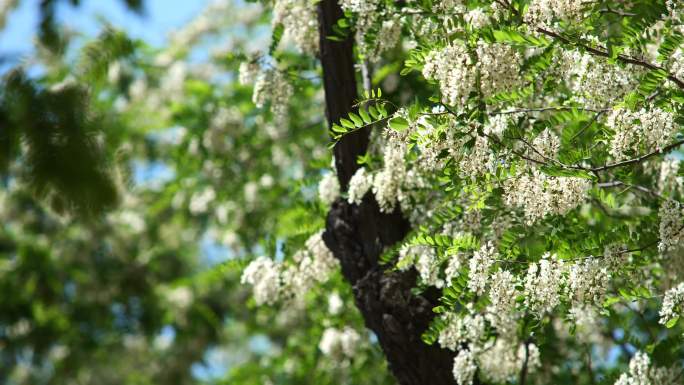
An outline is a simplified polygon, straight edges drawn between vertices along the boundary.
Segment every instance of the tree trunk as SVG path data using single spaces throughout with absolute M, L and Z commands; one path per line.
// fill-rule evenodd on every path
M 411 290 L 416 281 L 416 271 L 394 272 L 385 270 L 378 262 L 378 258 L 385 248 L 403 240 L 411 227 L 398 209 L 390 214 L 382 214 L 372 194 L 367 194 L 360 205 L 350 204 L 340 198 L 333 204 L 327 218 L 324 240 L 340 263 L 344 277 L 352 286 L 356 304 L 364 318 L 366 326 L 374 332 L 387 358 L 390 369 L 401 385 L 455 385 L 452 369 L 454 353 L 434 345 L 430 346 L 421 341 L 421 335 L 427 328 L 433 316 L 432 308 L 436 303 L 437 295 L 412 295 Z M 337 122 L 349 112 L 357 96 L 352 37 L 339 42 L 326 39 L 333 34 L 332 26 L 344 15 L 336 0 L 322 0 L 318 5 L 318 13 L 320 33 L 320 51 L 326 100 L 326 113 L 329 124 Z M 346 191 L 350 178 L 359 167 L 356 162 L 358 156 L 366 152 L 369 140 L 369 129 L 363 129 L 343 137 L 334 147 L 335 165 L 342 191 Z

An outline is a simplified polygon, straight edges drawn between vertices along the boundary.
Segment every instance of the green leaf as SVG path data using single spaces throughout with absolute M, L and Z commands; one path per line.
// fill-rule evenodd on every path
M 355 128 L 355 124 L 351 121 L 347 119 L 343 118 L 341 118 L 340 121 L 341 125 L 350 129 L 354 129 Z
M 370 124 L 372 121 L 373 120 L 369 115 L 365 108 L 361 107 L 358 112 L 362 119 L 365 124 Z
M 269 54 L 273 54 L 277 48 L 282 38 L 284 31 L 284 27 L 282 23 L 277 23 L 273 29 L 271 43 L 269 47 Z
M 368 111 L 372 118 L 374 119 L 378 119 L 382 116 L 376 107 L 371 105 L 371 106 L 368 107 Z
M 609 307 L 616 303 L 620 302 L 620 298 L 618 297 L 607 297 L 602 306 L 606 308 Z
M 671 319 L 664 325 L 668 328 L 672 328 L 678 323 L 679 319 L 679 317 L 676 317 Z
M 352 112 L 348 114 L 349 118 L 353 121 L 355 126 L 358 128 L 364 126 L 364 123 L 362 119 L 356 114 Z
M 393 117 L 395 118 L 390 119 L 388 123 L 390 128 L 391 128 L 396 131 L 399 132 L 406 130 L 409 126 L 409 124 L 407 120 L 403 118 L 399 117 Z

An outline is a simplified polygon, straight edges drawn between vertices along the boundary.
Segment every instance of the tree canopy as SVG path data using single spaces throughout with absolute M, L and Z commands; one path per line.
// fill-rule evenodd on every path
M 159 48 L 105 23 L 94 39 L 61 25 L 55 7 L 80 1 L 41 1 L 36 43 L 31 55 L 2 74 L 0 105 L 0 381 L 10 384 L 456 384 L 460 385 L 547 384 L 675 385 L 684 382 L 684 206 L 684 173 L 681 169 L 684 113 L 684 4 L 671 0 L 317 0 L 214 1 Z M 0 28 L 21 1 L 0 1 Z M 144 18 L 145 1 L 121 1 Z

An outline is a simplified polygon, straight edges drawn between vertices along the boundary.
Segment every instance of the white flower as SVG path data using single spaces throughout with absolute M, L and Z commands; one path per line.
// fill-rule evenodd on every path
M 471 92 L 475 91 L 475 85 L 476 75 L 472 69 L 473 65 L 473 61 L 465 46 L 458 41 L 440 50 L 431 51 L 426 57 L 422 73 L 425 78 L 438 80 L 442 94 L 446 103 L 452 105 L 464 105 L 466 102 Z
M 438 343 L 443 347 L 457 352 L 464 344 L 471 343 L 471 346 L 476 346 L 482 339 L 485 334 L 485 320 L 483 316 L 479 314 L 467 314 L 461 317 L 454 313 L 450 313 L 442 316 L 447 322 L 446 326 L 440 333 L 438 337 Z
M 616 103 L 637 86 L 643 70 L 632 67 L 628 69 L 610 63 L 604 58 L 597 57 L 587 53 L 583 53 L 575 50 L 562 51 L 556 66 L 560 76 L 574 94 L 572 99 L 591 108 L 605 108 Z
M 279 266 L 271 259 L 262 255 L 250 263 L 243 272 L 241 279 L 242 284 L 249 284 L 253 286 L 253 294 L 257 304 L 273 304 L 278 300 L 281 285 L 280 272 Z
M 532 156 L 536 158 L 541 158 L 540 161 L 545 161 L 550 158 L 555 158 L 560 148 L 560 138 L 547 128 L 538 135 L 534 140 L 532 145 L 536 152 L 532 152 Z
M 520 294 L 516 287 L 517 281 L 516 277 L 509 271 L 498 271 L 492 275 L 489 293 L 490 304 L 487 308 L 486 318 L 494 328 L 498 330 L 500 334 L 504 334 L 508 335 L 516 329 L 518 314 L 516 307 L 517 298 Z
M 660 223 L 660 227 L 659 231 L 660 239 L 658 246 L 659 251 L 663 253 L 674 249 L 684 242 L 684 223 L 682 220 L 683 211 L 680 203 L 671 199 L 669 199 L 662 203 L 659 211 Z
M 471 385 L 477 368 L 475 364 L 473 354 L 468 350 L 463 349 L 459 351 L 458 355 L 454 358 L 453 373 L 454 377 L 458 385 Z
M 666 146 L 671 143 L 672 138 L 679 128 L 674 121 L 674 115 L 659 108 L 654 107 L 649 110 L 643 108 L 638 111 L 632 111 L 621 108 L 615 109 L 608 117 L 605 124 L 615 132 L 611 143 L 610 154 L 618 160 L 629 158 L 632 153 L 639 154 L 643 152 L 661 151 Z
M 510 91 L 520 86 L 523 80 L 520 74 L 520 69 L 522 62 L 522 57 L 515 49 L 508 45 L 496 43 L 492 44 L 479 41 L 476 50 L 478 60 L 477 65 L 480 72 L 480 88 L 482 93 L 486 96 L 492 96 L 498 93 Z
M 615 385 L 674 385 L 679 375 L 679 371 L 675 367 L 671 368 L 660 368 L 652 366 L 650 358 L 647 354 L 638 350 L 629 362 L 629 373 L 623 373 L 615 383 Z
M 580 262 L 574 264 L 570 266 L 569 277 L 569 288 L 572 299 L 579 303 L 593 303 L 600 306 L 603 302 L 609 284 L 610 276 L 608 269 L 602 261 L 592 257 L 590 257 Z
M 588 305 L 574 305 L 569 312 L 569 318 L 573 320 L 576 326 L 575 333 L 576 338 L 582 343 L 591 344 L 600 343 L 603 338 L 601 331 L 600 316 L 594 306 Z
M 525 344 L 521 344 L 515 339 L 503 338 L 499 337 L 494 344 L 486 347 L 478 357 L 478 365 L 480 368 L 480 372 L 484 378 L 495 383 L 507 383 L 518 376 L 525 361 L 527 361 L 527 368 L 529 373 L 531 373 L 541 366 L 539 350 L 535 344 L 528 344 L 526 349 Z
M 348 202 L 351 204 L 360 204 L 362 200 L 365 195 L 370 189 L 373 183 L 373 179 L 371 175 L 367 175 L 365 168 L 361 167 L 354 174 L 351 178 L 349 183 L 348 194 Z
M 582 15 L 582 11 L 585 4 L 583 1 L 575 0 L 532 0 L 524 16 L 524 20 L 528 23 L 545 27 L 552 26 L 554 21 L 563 21 L 576 22 L 580 21 Z
M 340 313 L 344 306 L 344 303 L 342 299 L 337 292 L 333 292 L 328 298 L 328 312 L 332 315 L 336 315 Z
M 684 282 L 677 286 L 667 290 L 664 296 L 663 303 L 660 312 L 659 311 L 660 318 L 659 322 L 664 325 L 668 323 L 671 320 L 681 316 L 682 306 L 684 302 Z
M 325 174 L 319 184 L 318 189 L 318 194 L 321 201 L 327 205 L 331 205 L 340 195 L 340 186 L 335 173 L 331 172 Z
M 661 164 L 658 182 L 658 189 L 659 193 L 672 192 L 677 190 L 681 191 L 684 186 L 684 178 L 677 175 L 680 167 L 680 160 L 672 157 L 666 157 L 661 163 Z
M 311 236 L 306 242 L 306 247 L 300 250 L 292 256 L 294 264 L 283 271 L 282 276 L 283 286 L 287 295 L 291 298 L 297 300 L 301 300 L 312 287 L 317 283 L 326 282 L 334 270 L 338 267 L 338 263 L 331 252 L 325 244 L 322 238 L 323 231 L 319 231 Z
M 487 283 L 489 279 L 489 270 L 495 262 L 497 255 L 495 248 L 492 242 L 487 242 L 478 250 L 474 252 L 473 256 L 470 260 L 469 265 L 470 272 L 469 273 L 468 288 L 479 295 L 483 295 Z
M 167 300 L 178 309 L 186 309 L 192 302 L 194 296 L 192 292 L 189 288 L 184 286 L 180 286 L 175 288 L 168 291 L 167 296 Z
M 488 16 L 483 8 L 477 8 L 467 12 L 464 16 L 465 21 L 473 28 L 482 28 L 487 26 L 491 23 Z
M 361 342 L 361 337 L 356 330 L 349 327 L 346 327 L 341 330 L 334 328 L 329 328 L 325 329 L 318 346 L 321 351 L 324 355 L 329 356 L 333 359 L 341 359 L 350 358 L 354 356 Z
M 487 137 L 479 136 L 475 139 L 475 143 L 469 152 L 461 154 L 457 153 L 460 149 L 453 149 L 452 154 L 460 158 L 458 164 L 461 176 L 473 180 L 479 177 L 486 175 L 488 172 L 493 173 L 498 165 L 498 162 L 496 157 L 489 147 L 489 141 Z
M 476 80 L 479 74 L 480 80 L 480 89 L 485 96 L 491 96 L 497 93 L 509 91 L 521 85 L 522 79 L 519 72 L 522 59 L 519 53 L 510 46 L 496 43 L 491 44 L 480 41 L 477 45 L 476 52 L 477 62 L 473 61 L 471 54 L 461 42 L 455 42 L 443 49 L 430 52 L 425 58 L 425 62 L 422 73 L 425 78 L 437 80 L 446 103 L 453 105 L 464 105 L 470 95 L 476 89 Z
M 271 110 L 275 116 L 276 121 L 282 121 L 286 118 L 289 101 L 294 92 L 294 88 L 287 79 L 285 74 L 278 70 L 272 69 L 268 69 L 258 74 L 254 87 L 252 99 L 254 104 L 259 108 L 264 107 L 269 101 L 271 105 Z
M 512 116 L 514 117 L 518 116 L 515 114 L 496 114 L 498 115 L 491 116 L 486 123 L 483 128 L 484 133 L 490 135 L 494 135 L 501 138 L 508 125 L 511 120 Z
M 243 85 L 252 84 L 250 83 L 254 82 L 260 70 L 260 67 L 258 63 L 254 61 L 245 61 L 240 63 L 239 70 L 239 83 Z
M 523 171 L 517 178 L 512 178 L 504 183 L 504 200 L 507 205 L 514 207 L 522 208 L 528 224 L 532 224 L 550 214 L 563 215 L 576 207 L 584 201 L 586 192 L 591 186 L 591 181 L 587 179 L 574 177 L 554 177 L 546 175 L 535 168 L 527 172 Z
M 547 252 L 538 263 L 532 263 L 529 267 L 524 283 L 525 306 L 532 312 L 541 317 L 544 313 L 551 312 L 556 306 L 560 304 L 560 291 L 564 282 L 563 275 L 563 261 L 556 259 L 555 255 L 551 255 Z
M 283 25 L 284 32 L 283 37 L 283 41 L 291 40 L 301 52 L 314 55 L 318 52 L 319 39 L 318 28 L 318 21 L 315 3 L 308 0 L 276 0 L 274 6 L 272 23 L 274 26 L 279 24 Z
M 374 176 L 372 190 L 379 205 L 382 212 L 390 212 L 394 210 L 398 199 L 400 189 L 406 175 L 406 167 L 404 163 L 404 155 L 406 151 L 406 145 L 398 140 L 389 140 L 385 146 L 383 157 L 384 167 Z
M 455 255 L 451 255 L 448 261 L 447 266 L 445 270 L 445 279 L 448 285 L 452 280 L 458 276 L 461 269 L 465 264 L 466 257 L 464 253 L 460 252 Z
M 209 204 L 213 202 L 216 197 L 215 191 L 212 186 L 207 186 L 202 190 L 198 192 L 193 193 L 190 199 L 189 208 L 190 212 L 195 215 L 202 214 L 208 211 Z

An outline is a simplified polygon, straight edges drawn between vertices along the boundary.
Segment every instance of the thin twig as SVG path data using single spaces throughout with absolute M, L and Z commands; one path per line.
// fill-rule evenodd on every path
M 597 109 L 585 107 L 575 106 L 548 106 L 550 107 L 527 108 L 522 108 L 511 110 L 504 110 L 496 111 L 489 113 L 492 115 L 515 114 L 516 113 L 541 112 L 548 111 L 556 111 L 573 110 L 594 112 L 599 113 L 603 113 L 609 111 L 609 109 Z
M 630 64 L 653 70 L 659 70 L 667 73 L 667 78 L 679 86 L 677 87 L 684 89 L 684 82 L 668 72 L 665 68 L 646 61 L 627 56 L 621 54 L 617 55 L 616 59 L 624 63 Z M 609 58 L 611 57 L 610 53 L 606 50 L 603 50 L 586 45 L 578 42 L 574 42 L 558 33 L 539 27 L 535 29 L 538 32 L 559 40 L 565 43 L 577 46 L 597 56 Z

